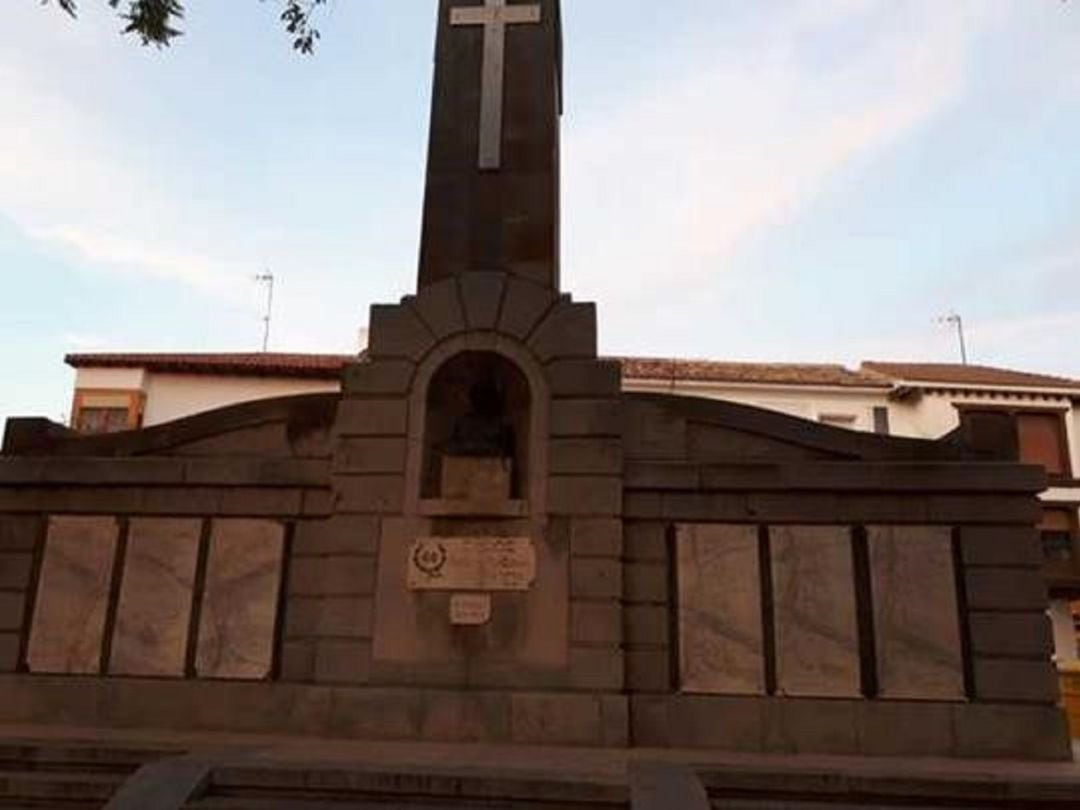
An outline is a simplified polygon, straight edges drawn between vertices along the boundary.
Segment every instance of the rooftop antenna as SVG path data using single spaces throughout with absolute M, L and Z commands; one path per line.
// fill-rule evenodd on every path
M 962 364 L 967 366 L 968 362 L 963 320 L 962 316 L 954 311 L 944 316 L 938 318 L 938 322 L 944 324 L 954 327 L 956 329 L 958 340 Z
M 265 315 L 262 318 L 264 326 L 262 349 L 264 353 L 268 351 L 272 312 L 274 285 L 274 275 L 269 271 L 255 275 L 254 280 L 258 283 L 266 284 L 267 294 Z

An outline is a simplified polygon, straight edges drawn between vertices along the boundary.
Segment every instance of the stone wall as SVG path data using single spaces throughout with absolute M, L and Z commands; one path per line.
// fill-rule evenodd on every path
M 280 584 L 290 566 L 291 526 L 328 515 L 330 503 L 327 433 L 336 398 L 308 396 L 246 404 L 142 431 L 84 438 L 38 420 L 12 421 L 5 436 L 5 455 L 0 461 L 0 672 L 108 674 L 151 677 L 268 679 L 279 669 Z
M 730 404 L 628 397 L 626 411 L 624 616 L 632 743 L 643 746 L 717 747 L 731 750 L 961 756 L 1067 757 L 1068 748 L 1050 659 L 1051 649 L 1036 534 L 1042 473 L 1035 468 L 963 457 L 965 450 L 954 445 L 857 436 Z

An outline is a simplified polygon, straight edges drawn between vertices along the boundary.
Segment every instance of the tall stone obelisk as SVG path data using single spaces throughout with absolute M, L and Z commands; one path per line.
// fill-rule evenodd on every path
M 561 111 L 561 33 L 559 0 L 440 0 L 430 134 L 418 283 L 420 288 L 452 276 L 475 271 L 502 271 L 553 289 L 559 288 L 559 119 Z

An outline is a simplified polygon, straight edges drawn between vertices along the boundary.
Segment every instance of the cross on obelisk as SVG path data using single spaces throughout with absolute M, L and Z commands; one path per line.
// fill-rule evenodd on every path
M 429 141 L 418 274 L 418 289 L 458 276 L 478 272 L 500 272 L 522 278 L 552 290 L 559 290 L 559 172 L 562 56 L 560 0 L 439 0 Z
M 485 5 L 451 8 L 451 26 L 484 25 L 484 31 L 478 165 L 481 170 L 498 170 L 501 165 L 501 145 L 502 141 L 506 26 L 516 24 L 537 24 L 541 22 L 541 7 L 537 5 L 506 5 L 506 0 L 485 0 Z

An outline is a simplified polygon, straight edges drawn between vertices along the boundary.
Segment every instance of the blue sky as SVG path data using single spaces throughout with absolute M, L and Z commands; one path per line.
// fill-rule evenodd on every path
M 576 298 L 599 302 L 601 351 L 645 355 L 856 363 L 860 359 L 954 360 L 956 340 L 934 318 L 954 308 L 965 316 L 974 361 L 1080 376 L 1080 3 L 1057 0 L 776 0 L 564 0 L 567 98 L 563 147 L 563 284 Z M 278 278 L 272 349 L 307 351 L 353 350 L 370 303 L 396 300 L 415 285 L 435 15 L 435 0 L 333 0 L 320 19 L 324 37 L 314 58 L 293 55 L 270 2 L 190 0 L 185 38 L 160 53 L 122 38 L 103 0 L 85 0 L 77 23 L 35 0 L 7 0 L 7 37 L 0 58 L 0 415 L 62 415 L 69 406 L 71 374 L 61 360 L 66 351 L 233 351 L 259 348 L 261 291 L 251 277 L 268 267 Z

